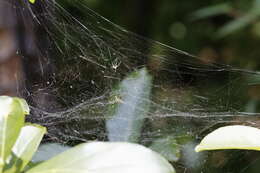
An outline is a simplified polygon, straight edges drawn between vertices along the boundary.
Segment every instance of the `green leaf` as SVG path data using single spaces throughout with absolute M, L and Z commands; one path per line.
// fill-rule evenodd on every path
M 36 0 L 29 0 L 30 3 L 34 4 Z
M 24 100 L 18 98 L 14 98 L 6 96 L 0 96 L 0 170 L 2 170 L 5 161 L 10 154 L 12 148 L 15 143 L 16 140 L 19 135 L 19 133 L 24 124 L 25 117 L 26 116 L 24 115 L 29 113 L 29 107 Z
M 106 122 L 108 133 L 108 137 L 110 141 L 118 141 L 133 142 L 137 142 L 139 138 L 144 119 L 148 113 L 149 109 L 150 100 L 149 100 L 151 88 L 151 78 L 146 69 L 145 68 L 133 73 L 121 82 L 118 89 L 114 91 L 111 101 L 113 103 L 109 110 L 109 116 L 113 115 L 113 117 Z
M 217 33 L 217 37 L 220 38 L 222 38 L 230 34 L 231 34 L 236 31 L 244 28 L 248 26 L 256 21 L 257 21 L 260 16 L 260 2 L 259 0 L 255 0 L 253 4 L 251 9 L 245 15 L 234 20 L 228 23 L 221 28 L 219 30 Z
M 30 113 L 30 109 L 29 106 L 25 100 L 20 98 L 13 98 L 17 101 L 18 101 L 21 107 L 21 111 L 22 111 L 24 115 L 28 115 Z
M 7 170 L 5 170 L 5 173 L 10 173 L 14 172 L 14 170 L 18 171 L 22 171 L 25 167 L 31 160 L 39 145 L 43 137 L 46 132 L 46 128 L 38 125 L 28 124 L 22 128 L 19 136 L 12 150 L 13 157 L 10 159 Z
M 67 151 L 29 170 L 27 173 L 47 173 L 51 172 L 60 173 L 175 173 L 174 169 L 168 161 L 158 154 L 153 151 L 138 144 L 124 143 L 93 142 L 93 143 L 82 144 Z
M 244 28 L 250 24 L 258 18 L 258 15 L 257 15 L 253 13 L 248 13 L 248 14 L 237 19 L 232 21 L 225 25 L 221 28 L 219 29 L 217 33 L 217 37 L 221 38 L 226 36 L 236 31 Z
M 162 138 L 155 140 L 149 148 L 159 153 L 163 156 L 168 160 L 170 161 L 177 162 L 179 159 L 181 155 L 181 151 L 180 146 L 177 142 L 173 137 L 165 137 L 167 138 Z
M 206 18 L 229 13 L 232 9 L 231 5 L 229 4 L 231 3 L 223 3 L 219 4 L 203 8 L 198 10 L 191 14 L 191 19 L 193 20 L 197 20 Z
M 200 144 L 196 146 L 195 151 L 198 152 L 206 150 L 214 150 L 231 149 L 252 150 L 260 150 L 260 130 L 256 128 L 252 127 L 245 126 L 239 125 L 233 125 L 235 126 L 230 126 L 222 127 L 212 132 L 205 137 L 203 139 Z

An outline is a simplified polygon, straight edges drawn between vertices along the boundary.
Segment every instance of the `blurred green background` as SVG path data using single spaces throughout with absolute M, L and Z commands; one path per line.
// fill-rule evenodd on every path
M 247 1 L 243 0 L 230 1 L 226 0 L 186 0 L 182 1 L 172 0 L 109 0 L 86 0 L 87 6 L 113 22 L 131 31 L 141 35 L 161 42 L 170 46 L 172 46 L 198 56 L 203 60 L 229 64 L 239 68 L 244 68 L 254 70 L 258 70 L 260 64 L 258 60 L 260 53 L 259 49 L 260 37 L 260 0 L 251 0 Z
M 223 0 L 186 0 L 180 1 L 172 0 L 81 0 L 82 4 L 122 27 L 140 35 L 198 56 L 203 61 L 230 65 L 235 68 L 258 71 L 260 67 L 258 59 L 260 52 L 258 47 L 260 40 L 260 0 L 252 0 L 248 1 L 242 0 L 231 1 Z M 176 81 L 171 81 L 169 76 L 159 73 L 159 80 L 154 82 L 153 99 L 158 101 L 162 107 L 158 108 L 162 114 L 169 113 L 162 108 L 170 108 L 170 113 L 176 109 L 185 112 L 192 112 L 191 105 L 197 106 L 197 104 L 213 115 L 217 111 L 212 111 L 214 106 L 221 112 L 250 112 L 254 113 L 260 111 L 260 80 L 259 75 L 252 75 L 223 73 L 223 76 L 206 75 L 205 81 L 200 78 L 200 73 L 195 74 L 197 84 L 188 82 L 183 86 L 176 86 Z M 58 108 L 52 110 L 51 105 L 55 106 L 57 93 L 61 94 L 67 105 L 67 110 L 72 104 L 77 105 L 88 99 L 95 92 L 99 91 L 103 92 L 107 85 L 113 87 L 112 78 L 102 83 L 99 77 L 99 68 L 88 68 L 94 66 L 85 66 L 77 62 L 78 58 L 66 60 L 61 66 L 66 71 L 59 71 L 61 84 L 56 84 L 56 77 L 53 83 L 45 80 L 36 75 L 36 81 L 29 85 L 29 96 L 33 96 L 36 107 L 51 109 L 51 112 L 60 112 Z M 194 143 L 181 142 L 175 137 L 172 143 L 179 146 L 183 151 L 180 162 L 175 165 L 178 172 L 208 172 L 212 173 L 245 172 L 255 173 L 259 171 L 259 153 L 234 151 L 207 153 L 201 156 L 193 153 Z M 247 123 L 259 127 L 259 116 L 252 116 L 232 117 L 228 119 L 214 118 L 199 119 L 196 121 L 183 117 L 174 117 L 169 120 L 165 118 L 159 121 L 156 119 L 148 125 L 146 130 L 163 129 L 162 131 L 156 131 L 155 135 L 167 136 L 169 132 L 171 136 L 175 135 L 180 138 L 188 136 L 196 130 L 204 132 L 226 123 Z M 74 30 L 67 36 L 73 36 L 73 41 L 65 53 L 60 55 L 68 58 L 81 55 L 78 51 L 78 45 L 87 46 L 87 40 L 81 39 L 82 35 L 78 31 L 83 31 L 72 23 L 68 28 L 60 31 L 54 39 L 58 38 L 60 45 L 65 39 L 61 37 L 67 35 L 62 32 L 68 29 Z M 100 127 L 103 123 L 95 120 L 79 125 L 74 120 L 69 125 L 76 125 L 75 129 L 81 132 L 90 131 L 92 136 L 102 137 L 101 133 L 105 130 Z M 59 0 L 62 5 L 80 21 L 85 20 L 87 11 L 83 12 L 73 6 L 74 1 Z M 78 63 L 84 69 L 82 74 L 87 74 L 84 79 L 90 79 L 94 75 L 98 88 L 89 81 L 76 81 L 74 77 L 78 75 L 72 67 L 78 67 Z M 103 114 L 101 107 L 94 107 L 90 110 L 87 106 L 86 114 Z M 37 62 L 29 60 L 25 64 L 31 67 L 32 71 L 39 68 Z M 248 81 L 248 76 L 253 78 L 254 84 L 243 90 Z M 205 134 L 195 132 L 194 138 L 198 139 Z M 195 97 L 207 95 L 205 102 L 196 102 L 204 99 Z M 94 51 L 86 49 L 86 52 L 96 55 Z M 45 71 L 49 73 L 51 68 L 47 66 Z M 38 34 L 41 42 L 44 35 Z M 29 74 L 26 79 L 33 76 L 32 73 L 26 72 Z M 20 57 L 16 57 L 18 64 L 20 64 Z M 115 71 L 111 75 L 121 75 Z M 62 16 L 70 22 L 68 16 Z M 9 81 L 18 81 L 19 77 Z M 106 79 L 101 72 L 102 80 Z M 48 63 L 44 60 L 40 65 Z M 13 93 L 18 89 L 14 86 Z M 2 68 L 8 67 L 5 63 Z M 38 56 L 31 54 L 32 58 Z M 179 107 L 175 102 L 184 107 Z M 96 26 L 91 24 L 92 29 Z M 200 130 L 201 126 L 206 128 Z M 17 69 L 12 67 L 7 69 Z M 207 101 L 212 98 L 212 102 Z M 55 128 L 52 133 L 56 133 Z M 122 70 L 121 74 L 126 73 Z M 62 128 L 66 125 L 61 124 Z M 22 18 L 27 20 L 31 18 Z M 6 88 L 10 88 L 8 84 Z

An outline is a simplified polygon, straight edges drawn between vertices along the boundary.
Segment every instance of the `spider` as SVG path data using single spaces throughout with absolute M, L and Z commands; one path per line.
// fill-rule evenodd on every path
M 117 60 L 116 60 L 112 62 L 112 69 L 116 72 L 118 67 L 121 65 L 121 61 Z

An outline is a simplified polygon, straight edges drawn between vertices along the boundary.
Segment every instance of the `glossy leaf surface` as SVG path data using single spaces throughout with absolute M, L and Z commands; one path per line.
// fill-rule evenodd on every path
M 80 145 L 65 152 L 29 170 L 27 173 L 43 173 L 47 172 L 64 173 L 64 172 L 69 173 L 147 173 L 175 173 L 174 169 L 168 161 L 161 156 L 155 152 L 149 149 L 137 144 L 125 143 L 114 143 L 98 142 L 89 143 Z
M 25 117 L 26 116 L 24 115 L 29 113 L 29 107 L 25 101 L 21 99 L 17 98 L 14 98 L 6 96 L 1 96 L 0 99 L 0 170 L 3 166 L 4 162 L 10 154 L 12 148 L 15 143 L 15 142 L 19 135 L 19 133 L 24 124 Z
M 195 151 L 198 152 L 206 150 L 213 150 L 232 149 L 253 150 L 260 150 L 260 130 L 256 128 L 252 127 L 245 126 L 239 125 L 233 125 L 235 126 L 230 126 L 222 127 L 212 132 L 203 138 L 201 142 L 197 147 L 196 145 Z
M 8 166 L 10 168 L 5 172 L 10 172 L 10 173 L 14 171 L 14 169 L 17 170 L 22 171 L 25 167 L 31 160 L 37 149 L 43 137 L 46 132 L 46 128 L 38 125 L 32 125 L 28 124 L 22 128 L 19 136 L 13 148 L 12 149 L 12 157 Z

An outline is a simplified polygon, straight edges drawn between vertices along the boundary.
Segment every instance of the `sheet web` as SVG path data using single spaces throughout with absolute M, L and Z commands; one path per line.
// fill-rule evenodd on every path
M 24 94 L 30 102 L 32 113 L 27 120 L 48 126 L 48 133 L 45 142 L 57 142 L 70 145 L 93 140 L 107 141 L 109 137 L 106 123 L 111 120 L 110 109 L 116 105 L 124 105 L 128 101 L 121 98 L 115 92 L 125 79 L 132 73 L 146 68 L 151 79 L 151 92 L 147 98 L 142 95 L 134 96 L 143 103 L 149 104 L 149 108 L 137 104 L 133 105 L 143 114 L 141 132 L 137 142 L 151 147 L 156 141 L 161 140 L 177 149 L 171 152 L 177 158 L 172 160 L 178 172 L 246 172 L 257 164 L 256 160 L 260 157 L 254 155 L 249 159 L 249 153 L 236 151 L 195 154 L 193 148 L 198 139 L 217 127 L 230 124 L 244 124 L 254 126 L 259 126 L 259 115 L 253 112 L 246 112 L 246 106 L 249 102 L 248 91 L 252 84 L 250 80 L 256 80 L 259 76 L 257 72 L 248 72 L 225 65 L 205 62 L 194 56 L 164 44 L 141 37 L 118 26 L 92 11 L 82 1 L 65 1 L 61 4 L 46 0 L 38 2 L 34 7 L 26 2 L 20 7 L 15 6 L 23 17 L 25 24 L 30 26 L 39 33 L 35 38 L 42 40 L 34 42 L 37 55 L 37 63 L 33 64 L 36 73 L 28 74 L 25 80 L 26 85 Z M 225 160 L 219 163 L 219 158 L 230 158 L 231 162 Z M 240 166 L 234 166 L 241 162 L 245 163 Z M 237 162 L 231 161 L 240 158 Z M 120 119 L 127 119 L 127 116 L 123 117 Z M 26 54 L 21 53 L 26 59 Z M 65 4 L 69 4 L 69 10 Z M 31 59 L 25 60 L 25 64 Z M 24 8 L 29 10 L 20 10 Z

